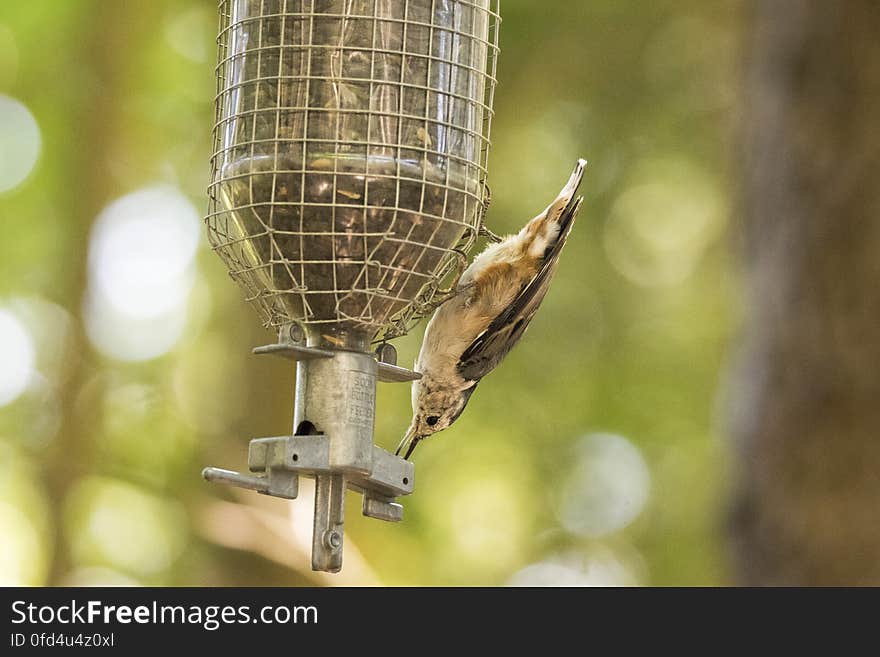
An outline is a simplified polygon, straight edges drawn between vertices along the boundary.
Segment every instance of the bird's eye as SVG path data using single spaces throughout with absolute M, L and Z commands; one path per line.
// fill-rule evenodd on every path
M 440 416 L 430 416 L 426 418 L 426 423 L 430 426 L 432 427 L 437 425 L 440 420 Z

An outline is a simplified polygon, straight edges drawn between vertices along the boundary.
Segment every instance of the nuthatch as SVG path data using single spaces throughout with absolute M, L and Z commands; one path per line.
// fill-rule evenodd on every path
M 415 368 L 423 377 L 413 383 L 412 398 L 414 415 L 410 426 L 397 450 L 398 454 L 406 447 L 404 459 L 409 459 L 417 445 L 423 439 L 447 428 L 461 415 L 481 379 L 496 367 L 521 338 L 545 297 L 556 270 L 559 258 L 583 199 L 576 196 L 583 177 L 586 161 L 579 160 L 573 174 L 559 195 L 544 212 L 528 223 L 518 234 L 507 237 L 485 249 L 464 272 L 459 280 L 453 297 L 439 307 L 428 324 Z

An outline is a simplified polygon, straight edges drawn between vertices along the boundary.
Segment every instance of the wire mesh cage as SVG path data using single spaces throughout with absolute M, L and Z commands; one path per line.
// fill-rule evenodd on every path
M 427 311 L 441 284 L 476 238 L 487 203 L 486 173 L 498 46 L 498 0 L 220 0 L 219 61 L 208 225 L 209 239 L 268 327 L 297 322 L 346 342 L 349 335 L 394 337 L 406 332 L 412 321 Z

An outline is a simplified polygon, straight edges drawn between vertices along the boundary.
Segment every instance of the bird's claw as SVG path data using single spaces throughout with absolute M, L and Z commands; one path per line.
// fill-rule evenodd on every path
M 459 292 L 458 287 L 464 272 L 467 268 L 468 262 L 468 255 L 461 249 L 453 249 L 453 251 L 459 259 L 459 266 L 455 277 L 452 283 L 447 288 L 438 288 L 437 295 L 443 299 L 438 305 L 443 305 L 441 304 L 453 297 Z
M 484 222 L 480 227 L 479 231 L 479 235 L 486 237 L 490 242 L 495 243 L 499 243 L 503 241 L 503 238 L 489 229 Z

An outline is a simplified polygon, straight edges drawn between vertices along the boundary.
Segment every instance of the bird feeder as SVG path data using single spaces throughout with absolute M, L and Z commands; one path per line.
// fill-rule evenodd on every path
M 403 518 L 399 498 L 413 493 L 414 465 L 373 444 L 376 382 L 409 382 L 420 375 L 397 366 L 395 352 L 387 340 L 398 337 L 429 312 L 442 286 L 477 238 L 487 203 L 486 170 L 498 48 L 498 0 L 220 0 L 219 55 L 212 169 L 207 225 L 210 242 L 278 342 L 254 351 L 295 360 L 297 371 L 293 430 L 290 435 L 252 440 L 248 456 L 249 475 L 213 468 L 203 471 L 206 479 L 289 499 L 297 498 L 299 476 L 316 479 L 312 566 L 316 570 L 338 572 L 342 567 L 344 494 L 349 489 L 363 495 L 363 514 L 391 522 Z

